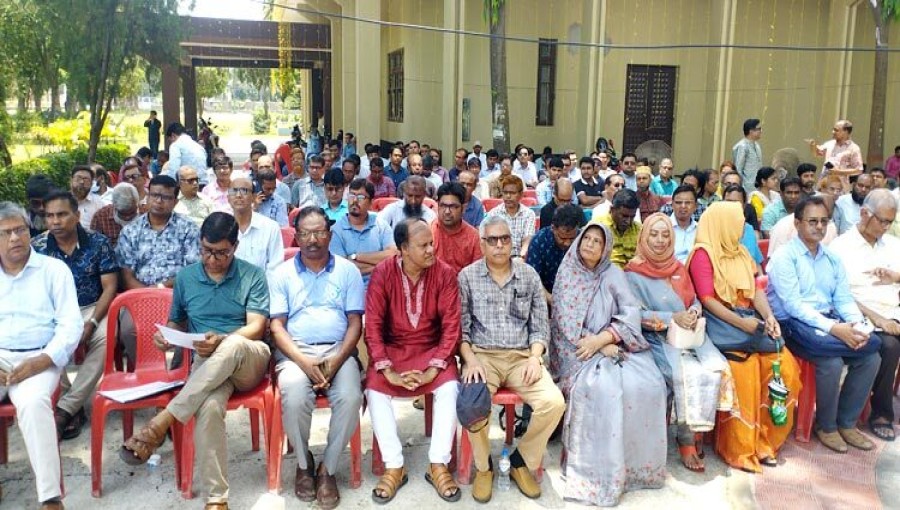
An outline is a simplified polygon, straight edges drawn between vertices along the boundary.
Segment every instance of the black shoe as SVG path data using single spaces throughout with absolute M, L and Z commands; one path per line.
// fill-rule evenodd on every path
M 65 426 L 60 434 L 61 440 L 70 440 L 78 437 L 79 436 L 86 421 L 86 415 L 83 408 L 78 411 L 78 412 L 71 416 L 71 418 Z
M 54 419 L 58 438 L 62 438 L 64 431 L 69 424 L 72 420 L 73 416 L 69 413 L 62 409 L 57 407 L 54 412 Z

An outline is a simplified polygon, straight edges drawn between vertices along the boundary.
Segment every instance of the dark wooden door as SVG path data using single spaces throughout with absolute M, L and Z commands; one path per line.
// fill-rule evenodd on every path
M 661 140 L 672 147 L 672 139 L 678 66 L 635 65 L 629 64 L 627 70 L 626 97 L 623 142 L 623 152 L 634 151 L 638 145 L 648 140 Z

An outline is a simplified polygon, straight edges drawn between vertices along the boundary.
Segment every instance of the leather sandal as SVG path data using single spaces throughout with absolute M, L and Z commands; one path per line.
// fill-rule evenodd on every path
M 431 463 L 425 475 L 425 479 L 433 486 L 440 497 L 447 502 L 455 502 L 459 500 L 461 496 L 461 492 L 458 486 L 453 479 L 446 464 L 437 464 Z M 451 493 L 449 496 L 445 494 L 449 491 Z
M 340 494 L 336 482 L 335 475 L 329 474 L 324 464 L 320 464 L 316 476 L 316 500 L 319 508 L 325 510 L 331 510 L 337 507 L 340 502 Z
M 705 467 L 694 445 L 689 445 L 685 446 L 679 445 L 678 448 L 681 458 L 681 462 L 685 468 L 693 472 L 700 473 L 705 473 Z M 687 460 L 692 457 L 698 460 L 699 465 L 691 466 Z
M 404 486 L 408 481 L 408 474 L 405 466 L 400 468 L 386 468 L 384 473 L 372 492 L 372 498 L 375 503 L 381 504 L 385 504 L 394 499 L 398 490 Z M 379 492 L 385 495 L 379 495 Z
M 159 446 L 163 444 L 166 436 L 167 428 L 162 428 L 158 424 L 151 420 L 147 425 L 142 428 L 128 440 L 124 444 L 120 449 L 119 454 L 120 458 L 126 463 L 130 465 L 139 465 L 144 464 Z

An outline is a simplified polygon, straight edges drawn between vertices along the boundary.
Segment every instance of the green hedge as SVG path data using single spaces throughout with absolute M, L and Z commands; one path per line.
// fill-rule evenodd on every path
M 25 190 L 25 182 L 31 175 L 42 173 L 46 175 L 61 188 L 68 189 L 71 171 L 75 165 L 87 163 L 87 147 L 79 147 L 66 152 L 49 153 L 8 167 L 0 168 L 0 201 L 12 201 L 23 205 L 26 201 Z M 105 145 L 98 147 L 95 162 L 112 171 L 117 171 L 123 160 L 130 155 L 130 150 L 126 145 Z

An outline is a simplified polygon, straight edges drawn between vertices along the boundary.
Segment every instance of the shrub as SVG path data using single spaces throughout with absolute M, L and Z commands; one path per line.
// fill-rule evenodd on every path
M 252 123 L 253 125 L 254 134 L 266 134 L 269 132 L 271 124 L 271 117 L 261 110 L 258 110 L 254 112 Z
M 71 169 L 75 165 L 87 162 L 87 147 L 78 147 L 70 151 L 51 153 L 0 169 L 0 201 L 12 201 L 21 204 L 25 204 L 25 182 L 31 175 L 42 173 L 48 176 L 57 186 L 68 189 Z M 95 162 L 112 171 L 117 171 L 123 160 L 130 155 L 129 147 L 122 145 L 104 145 L 98 147 Z

